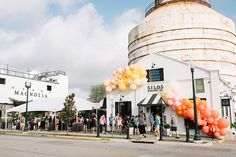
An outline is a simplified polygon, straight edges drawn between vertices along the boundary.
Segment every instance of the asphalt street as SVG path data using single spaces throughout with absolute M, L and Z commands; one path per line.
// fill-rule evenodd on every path
M 133 143 L 126 140 L 89 140 L 67 139 L 54 138 L 42 137 L 27 137 L 7 135 L 0 135 L 0 157 L 123 157 L 121 156 L 128 157 L 173 157 L 177 156 L 186 157 L 227 157 L 235 157 L 236 153 L 236 142 L 232 141 L 225 144 L 216 144 L 212 145 L 202 144 L 188 144 L 173 142 L 157 142 L 153 144 L 147 144 Z

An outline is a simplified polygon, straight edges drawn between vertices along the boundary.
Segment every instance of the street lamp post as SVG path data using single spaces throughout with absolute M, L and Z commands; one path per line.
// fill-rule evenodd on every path
M 195 68 L 191 67 L 192 81 L 193 95 L 194 110 L 194 119 L 195 129 L 194 140 L 197 141 L 201 140 L 198 127 L 197 111 L 196 104 L 196 98 L 195 91 L 194 76 L 194 69 Z
M 24 131 L 28 131 L 28 102 L 29 92 L 29 88 L 31 88 L 31 84 L 28 80 L 26 83 L 25 81 L 25 86 L 27 90 L 26 99 L 26 111 L 25 122 L 25 126 Z

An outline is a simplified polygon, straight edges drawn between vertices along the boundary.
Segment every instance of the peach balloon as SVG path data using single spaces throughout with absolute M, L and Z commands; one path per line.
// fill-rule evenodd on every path
M 211 117 L 211 113 L 210 109 L 206 109 L 204 113 L 204 117 L 208 118 Z
M 220 115 L 218 111 L 214 110 L 212 112 L 212 117 L 215 119 L 217 119 Z
M 207 121 L 208 124 L 213 124 L 214 122 L 214 118 L 210 117 L 209 117 Z
M 225 136 L 226 134 L 226 130 L 224 129 L 220 129 L 219 132 L 222 136 Z
M 193 119 L 194 117 L 194 110 L 193 109 L 189 109 L 188 108 L 187 113 L 188 118 Z
M 207 121 L 203 120 L 202 121 L 202 126 L 207 126 Z
M 200 119 L 198 119 L 198 126 L 202 126 L 203 125 L 203 121 Z
M 215 138 L 218 138 L 222 135 L 218 132 L 215 132 L 214 135 Z
M 202 132 L 206 134 L 209 132 L 209 127 L 208 126 L 204 126 L 203 128 L 202 126 Z
M 209 132 L 213 132 L 214 133 L 216 131 L 214 126 L 212 125 L 210 125 L 209 128 Z
M 222 118 L 218 120 L 218 127 L 221 129 L 227 128 L 229 125 L 228 120 L 224 118 Z

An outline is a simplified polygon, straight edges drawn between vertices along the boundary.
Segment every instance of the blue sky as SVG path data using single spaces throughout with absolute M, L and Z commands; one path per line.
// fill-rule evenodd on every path
M 134 8 L 139 10 L 140 11 L 144 14 L 146 7 L 153 2 L 155 1 L 153 0 L 90 0 L 95 6 L 98 12 L 104 16 L 104 21 L 108 23 L 110 23 L 114 17 L 118 16 L 119 15 L 123 12 L 128 9 Z M 225 15 L 226 16 L 231 18 L 235 20 L 233 21 L 236 21 L 236 0 L 211 0 L 212 8 L 217 11 Z
M 111 24 L 115 18 L 121 14 L 123 12 L 130 9 L 136 9 L 143 13 L 143 16 L 147 6 L 153 2 L 155 1 L 153 0 L 86 0 L 81 4 L 88 3 L 93 3 L 98 13 L 102 15 L 106 24 Z M 234 0 L 211 0 L 212 8 L 217 11 L 228 17 L 232 18 L 235 22 L 236 20 L 236 1 Z M 58 5 L 53 4 L 49 6 L 49 12 L 51 12 L 53 16 L 54 15 L 59 14 L 63 14 L 63 13 Z M 71 12 L 75 11 L 80 8 L 80 5 L 76 5 L 78 6 L 73 6 L 70 10 L 70 12 L 66 12 L 66 14 L 70 14 Z

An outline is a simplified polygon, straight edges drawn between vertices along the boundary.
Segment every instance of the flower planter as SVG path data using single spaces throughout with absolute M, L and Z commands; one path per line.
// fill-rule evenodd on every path
M 170 134 L 170 128 L 166 129 L 165 127 L 164 131 L 164 135 L 167 136 Z
M 129 134 L 132 135 L 133 135 L 134 127 L 129 127 Z

